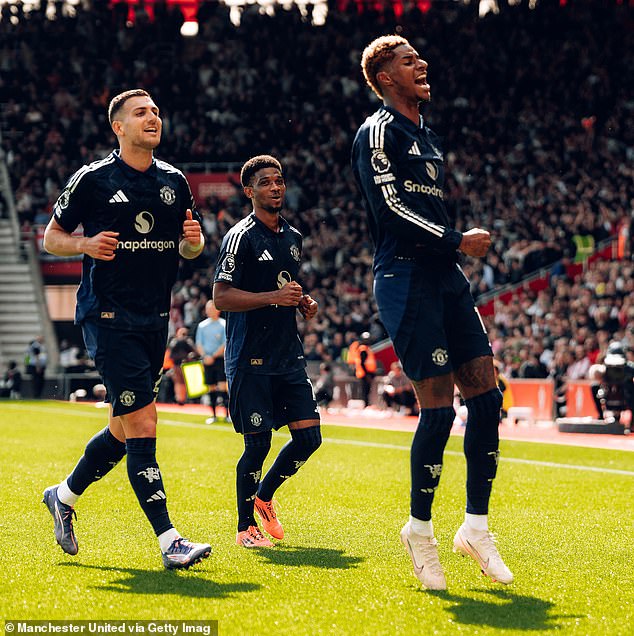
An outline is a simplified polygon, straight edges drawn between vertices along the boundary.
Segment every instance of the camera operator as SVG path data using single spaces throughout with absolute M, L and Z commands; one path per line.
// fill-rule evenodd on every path
M 627 359 L 626 350 L 620 342 L 614 341 L 608 345 L 607 352 L 602 364 L 593 365 L 590 371 L 590 378 L 596 382 L 592 386 L 592 392 L 600 419 L 606 420 L 606 411 L 612 411 L 616 420 L 622 411 L 634 411 L 634 362 Z

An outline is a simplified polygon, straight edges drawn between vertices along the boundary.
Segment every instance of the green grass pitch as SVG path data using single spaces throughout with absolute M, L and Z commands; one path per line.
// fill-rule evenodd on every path
M 502 458 L 493 493 L 491 521 L 502 554 L 517 580 L 508 588 L 485 579 L 472 561 L 451 553 L 452 538 L 463 517 L 465 467 L 460 438 L 451 438 L 434 510 L 434 522 L 449 591 L 432 593 L 421 590 L 397 535 L 408 514 L 410 434 L 324 425 L 322 449 L 277 493 L 287 538 L 271 550 L 249 551 L 235 546 L 235 463 L 242 450 L 241 438 L 227 425 L 204 426 L 201 416 L 162 413 L 160 418 L 158 452 L 173 523 L 187 538 L 212 543 L 212 557 L 186 572 L 164 571 L 156 541 L 134 497 L 123 465 L 90 488 L 78 503 L 76 528 L 81 552 L 75 557 L 66 556 L 54 541 L 51 517 L 41 501 L 42 490 L 65 477 L 81 454 L 88 437 L 105 425 L 105 413 L 87 404 L 0 402 L 0 554 L 1 558 L 0 619 L 57 619 L 218 620 L 221 635 L 408 634 L 519 634 L 541 633 L 614 635 L 634 633 L 634 453 L 520 442 L 502 442 Z M 274 436 L 274 452 L 286 441 L 286 432 Z

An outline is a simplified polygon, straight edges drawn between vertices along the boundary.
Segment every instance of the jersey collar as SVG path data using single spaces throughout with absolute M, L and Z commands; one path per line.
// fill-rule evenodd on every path
M 130 178 L 135 178 L 146 175 L 152 177 L 156 176 L 157 171 L 156 160 L 153 156 L 152 162 L 149 168 L 145 171 L 139 171 L 128 165 L 121 159 L 119 150 L 114 150 L 112 154 L 113 154 L 120 169 Z
M 389 106 L 383 105 L 382 109 L 388 112 L 394 116 L 403 126 L 410 128 L 414 130 L 423 130 L 425 126 L 423 116 L 419 114 L 419 125 L 414 124 L 412 121 L 397 110 Z
M 276 234 L 282 233 L 286 231 L 290 227 L 288 222 L 280 214 L 279 219 L 279 232 L 274 232 L 259 219 L 255 213 L 255 211 L 252 211 L 251 215 L 255 222 L 261 227 L 267 231 Z

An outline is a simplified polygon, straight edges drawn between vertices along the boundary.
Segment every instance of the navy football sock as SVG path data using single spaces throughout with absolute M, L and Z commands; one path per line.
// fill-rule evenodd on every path
M 427 521 L 431 519 L 431 509 L 435 491 L 438 486 L 442 469 L 443 454 L 455 417 L 455 412 L 452 406 L 432 409 L 420 409 L 418 428 L 414 436 L 411 449 L 411 516 L 421 520 Z
M 500 410 L 502 403 L 502 396 L 500 391 L 496 388 L 481 395 L 465 400 L 468 411 L 468 415 L 464 439 L 464 451 L 467 463 L 467 504 L 466 509 L 467 513 L 481 515 L 488 514 L 488 507 L 492 486 L 492 482 L 496 475 L 499 456 L 499 432 Z
M 238 532 L 247 530 L 249 526 L 256 525 L 254 514 L 254 502 L 260 481 L 263 463 L 271 447 L 272 432 L 268 432 L 244 435 L 245 448 L 236 468 L 236 482 L 238 517 Z
M 209 393 L 210 407 L 212 411 L 214 417 L 216 417 L 216 406 L 218 394 L 216 391 L 210 391 Z
M 107 426 L 95 435 L 87 444 L 83 455 L 67 479 L 68 486 L 74 494 L 81 495 L 89 485 L 100 479 L 116 466 L 126 453 L 126 445 L 114 437 Z
M 285 480 L 294 475 L 307 460 L 319 447 L 322 442 L 320 425 L 291 430 L 291 439 L 281 450 L 273 464 L 261 482 L 257 496 L 264 501 L 271 501 L 275 492 Z
M 127 468 L 129 480 L 141 506 L 152 526 L 157 536 L 173 527 L 170 521 L 167 509 L 165 491 L 160 471 L 156 459 L 156 438 L 128 438 L 126 442 L 127 454 Z

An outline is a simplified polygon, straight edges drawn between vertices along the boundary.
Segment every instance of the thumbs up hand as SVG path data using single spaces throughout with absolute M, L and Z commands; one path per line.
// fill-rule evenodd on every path
M 199 246 L 202 242 L 200 225 L 198 221 L 193 219 L 193 217 L 191 209 L 187 209 L 186 214 L 186 219 L 183 224 L 183 238 L 193 247 Z

